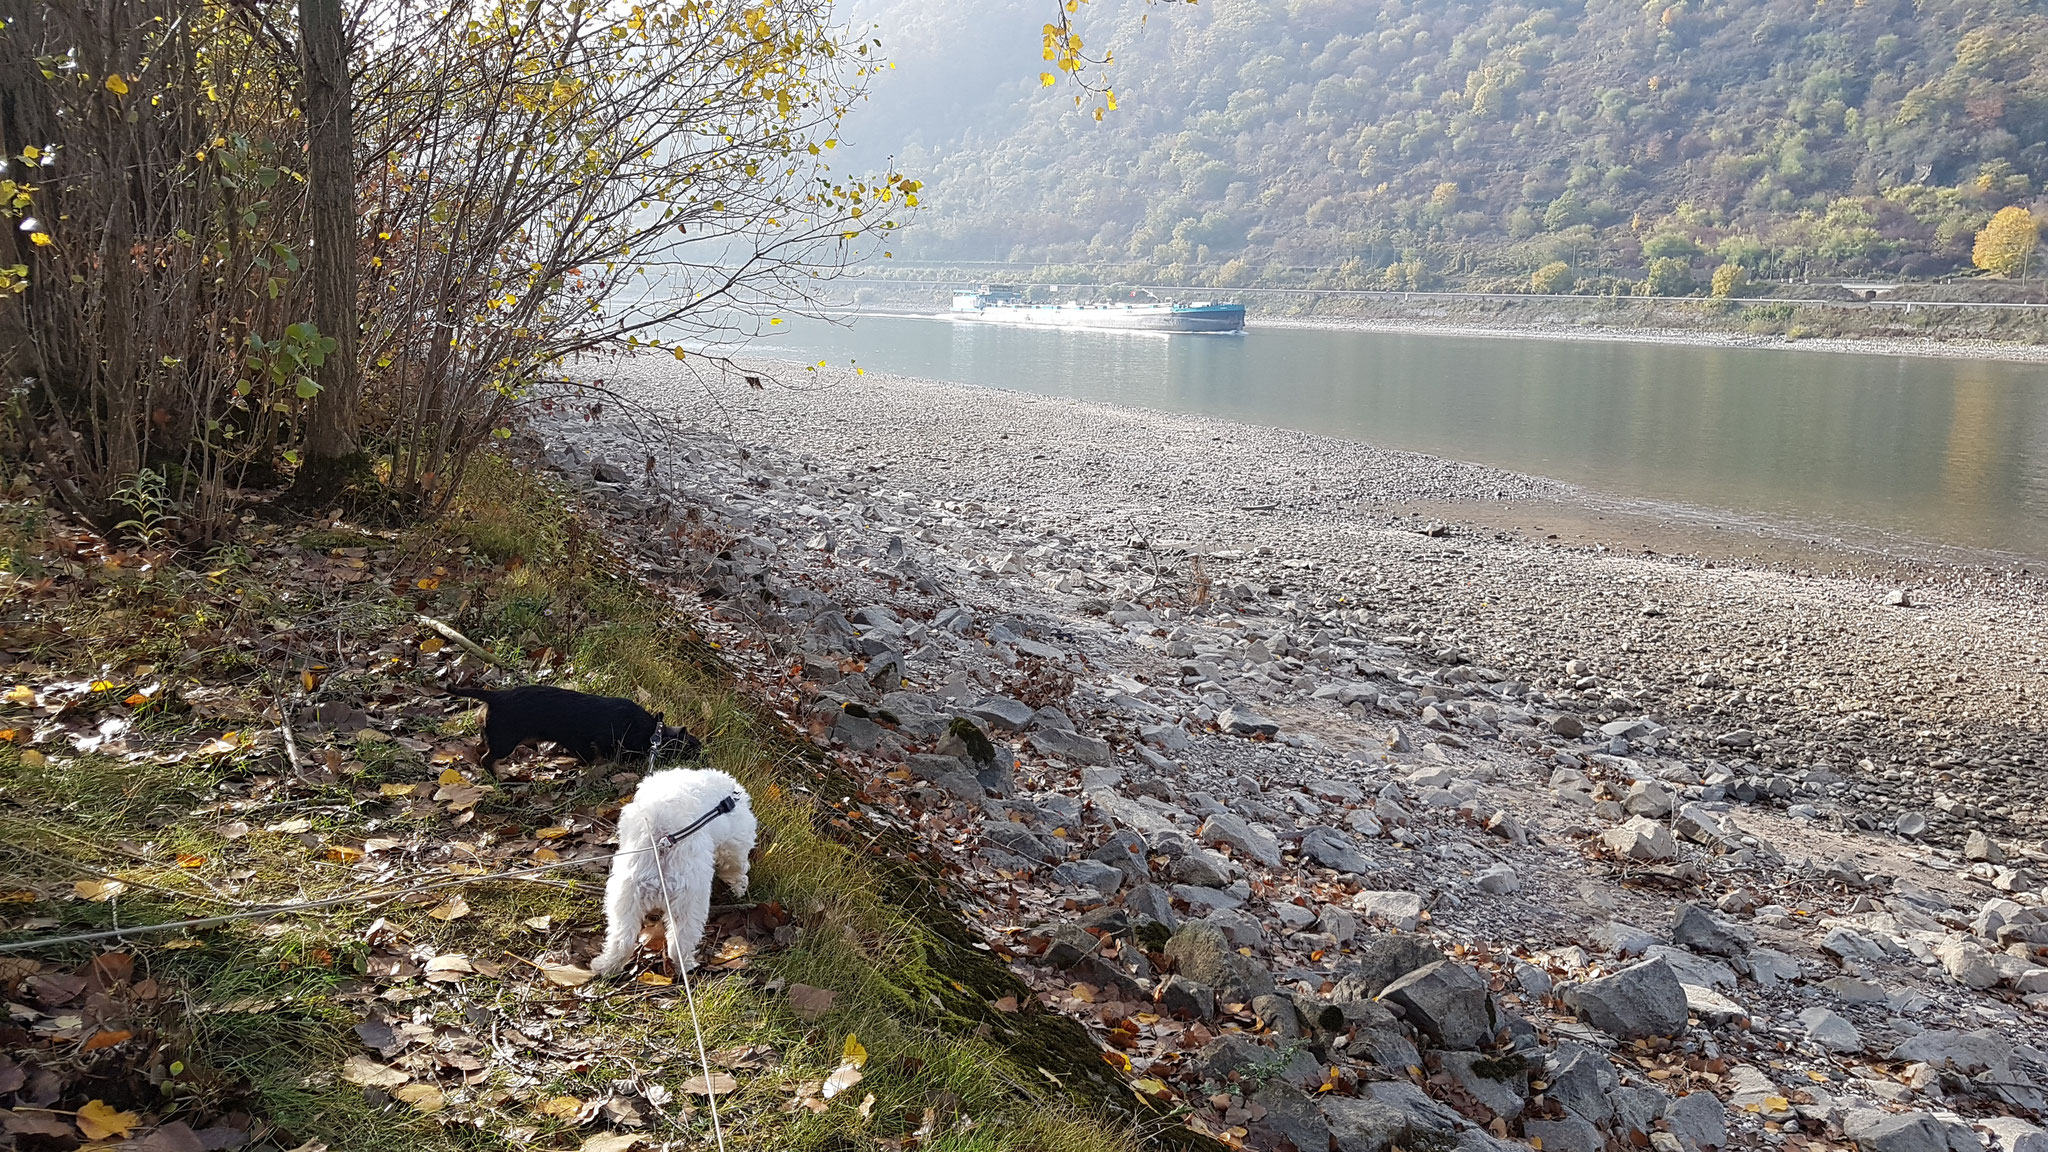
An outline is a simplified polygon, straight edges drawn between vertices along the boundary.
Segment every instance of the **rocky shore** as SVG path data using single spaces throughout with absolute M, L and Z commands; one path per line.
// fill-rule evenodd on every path
M 1137 1092 L 1177 1108 L 1185 1125 L 1236 1146 L 1370 1152 L 1397 1146 L 1567 1150 L 1857 1146 L 1868 1152 L 2043 1151 L 2036 1117 L 2048 1068 L 2048 924 L 2038 788 L 2045 691 L 2039 580 L 2019 572 L 1949 571 L 1916 587 L 1546 543 L 1398 511 L 1415 498 L 1445 507 L 1572 499 L 1566 487 L 1490 469 L 1291 432 L 913 380 L 842 376 L 823 388 L 711 391 L 651 359 L 612 367 L 605 383 L 673 420 L 658 444 L 625 419 L 564 420 L 538 428 L 534 459 L 582 486 L 644 571 L 696 603 L 737 667 L 870 784 L 848 803 L 865 819 L 917 830 L 985 934 L 1039 995 L 1002 1011 L 1064 1013 L 1087 1023 Z

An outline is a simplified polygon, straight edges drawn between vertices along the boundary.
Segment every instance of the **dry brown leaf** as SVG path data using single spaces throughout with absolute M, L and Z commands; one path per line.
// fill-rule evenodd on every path
M 858 1066 L 849 1061 L 841 1064 L 824 1082 L 819 1093 L 828 1100 L 857 1085 L 864 1077 Z
M 865 1095 L 858 1109 L 858 1115 L 864 1121 L 870 1119 L 877 1101 L 876 1093 L 870 1092 Z
M 682 1090 L 693 1095 L 703 1096 L 712 1094 L 725 1095 L 737 1090 L 739 1083 L 732 1075 L 721 1071 L 713 1071 L 708 1080 L 702 1072 L 684 1081 L 681 1086 Z
M 601 1133 L 587 1138 L 579 1147 L 578 1152 L 630 1152 L 639 1147 L 646 1141 L 646 1137 L 637 1134 Z
M 445 921 L 452 921 L 470 915 L 471 909 L 462 896 L 458 895 L 450 898 L 428 912 L 429 917 Z
M 384 1065 L 362 1055 L 353 1055 L 346 1060 L 341 1071 L 342 1079 L 349 1083 L 365 1087 L 391 1088 L 408 1083 L 411 1078 L 409 1074 L 399 1069 Z
M 73 887 L 78 896 L 91 902 L 105 902 L 112 899 L 125 890 L 125 884 L 118 880 L 96 879 L 76 881 Z
M 806 1020 L 814 1020 L 830 1010 L 836 997 L 836 992 L 801 984 L 792 984 L 787 991 L 794 1010 Z
M 81 1051 L 89 1052 L 116 1045 L 132 1037 L 133 1033 L 129 1030 L 107 1031 L 102 1030 L 96 1033 L 83 1044 Z
M 540 969 L 548 983 L 568 988 L 579 987 L 590 982 L 594 977 L 594 973 L 588 969 L 571 965 L 556 964 L 545 962 L 535 962 L 535 966 Z

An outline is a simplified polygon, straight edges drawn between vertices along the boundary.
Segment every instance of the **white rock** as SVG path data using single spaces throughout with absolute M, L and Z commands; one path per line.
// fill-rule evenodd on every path
M 1676 842 L 1667 826 L 1643 816 L 1637 816 L 1603 834 L 1603 843 L 1618 855 L 1633 860 L 1650 862 L 1671 859 L 1677 855 Z
M 1400 891 L 1368 891 L 1360 891 L 1352 900 L 1353 907 L 1402 931 L 1413 931 L 1421 921 L 1422 899 L 1417 893 Z

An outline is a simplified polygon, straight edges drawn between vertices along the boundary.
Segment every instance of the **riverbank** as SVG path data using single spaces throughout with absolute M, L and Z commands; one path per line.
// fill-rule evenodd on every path
M 2048 364 L 2048 344 L 1969 338 L 1947 339 L 1930 336 L 1804 336 L 1796 338 L 1776 333 L 1678 328 L 1642 328 L 1630 326 L 1571 325 L 1564 321 L 1534 322 L 1518 325 L 1481 325 L 1420 319 L 1380 319 L 1336 317 L 1266 316 L 1253 314 L 1247 322 L 1257 327 L 1466 336 L 1487 338 L 1610 341 L 1704 347 L 1756 348 L 1885 356 L 1909 356 Z
M 1314 435 L 913 379 L 822 374 L 806 389 L 707 390 L 666 362 L 613 364 L 605 383 L 677 422 L 658 446 L 619 422 L 545 425 L 540 459 L 589 485 L 647 574 L 702 602 L 711 633 L 975 895 L 969 912 L 1043 1008 L 1087 1024 L 1142 1095 L 1184 1106 L 1187 1126 L 1229 1140 L 1379 1150 L 1450 1138 L 1475 1149 L 1532 1136 L 1550 1150 L 1671 1133 L 1677 1148 L 1855 1142 L 1875 1152 L 1898 1123 L 2019 1152 L 2012 1109 L 2033 1107 L 2048 1066 L 2048 976 L 2022 935 L 2042 912 L 2043 807 L 2030 783 L 2044 739 L 2040 580 L 2017 571 L 1935 565 L 1910 589 L 1859 575 L 1618 550 L 1490 529 L 1458 507 L 1534 508 L 1573 494 L 1542 480 Z M 1452 990 L 1369 1001 L 1392 977 L 1445 954 L 1475 978 L 1512 1036 L 1475 1044 Z M 1677 993 L 1678 1018 L 1620 1021 L 1601 992 L 1610 973 Z M 1648 1036 L 1648 1047 L 1611 1066 L 1600 1052 Z M 979 752 L 953 717 L 992 739 Z

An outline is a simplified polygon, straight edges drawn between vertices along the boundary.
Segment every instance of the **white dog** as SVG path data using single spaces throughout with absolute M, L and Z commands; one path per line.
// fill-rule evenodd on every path
M 645 914 L 656 908 L 664 910 L 668 954 L 681 970 L 692 969 L 708 916 L 714 877 L 725 882 L 737 897 L 747 890 L 749 855 L 756 841 L 757 824 L 746 790 L 728 774 L 714 770 L 672 768 L 647 775 L 619 816 L 618 847 L 606 893 L 607 934 L 604 948 L 591 964 L 592 971 L 604 975 L 620 969 L 636 953 Z

